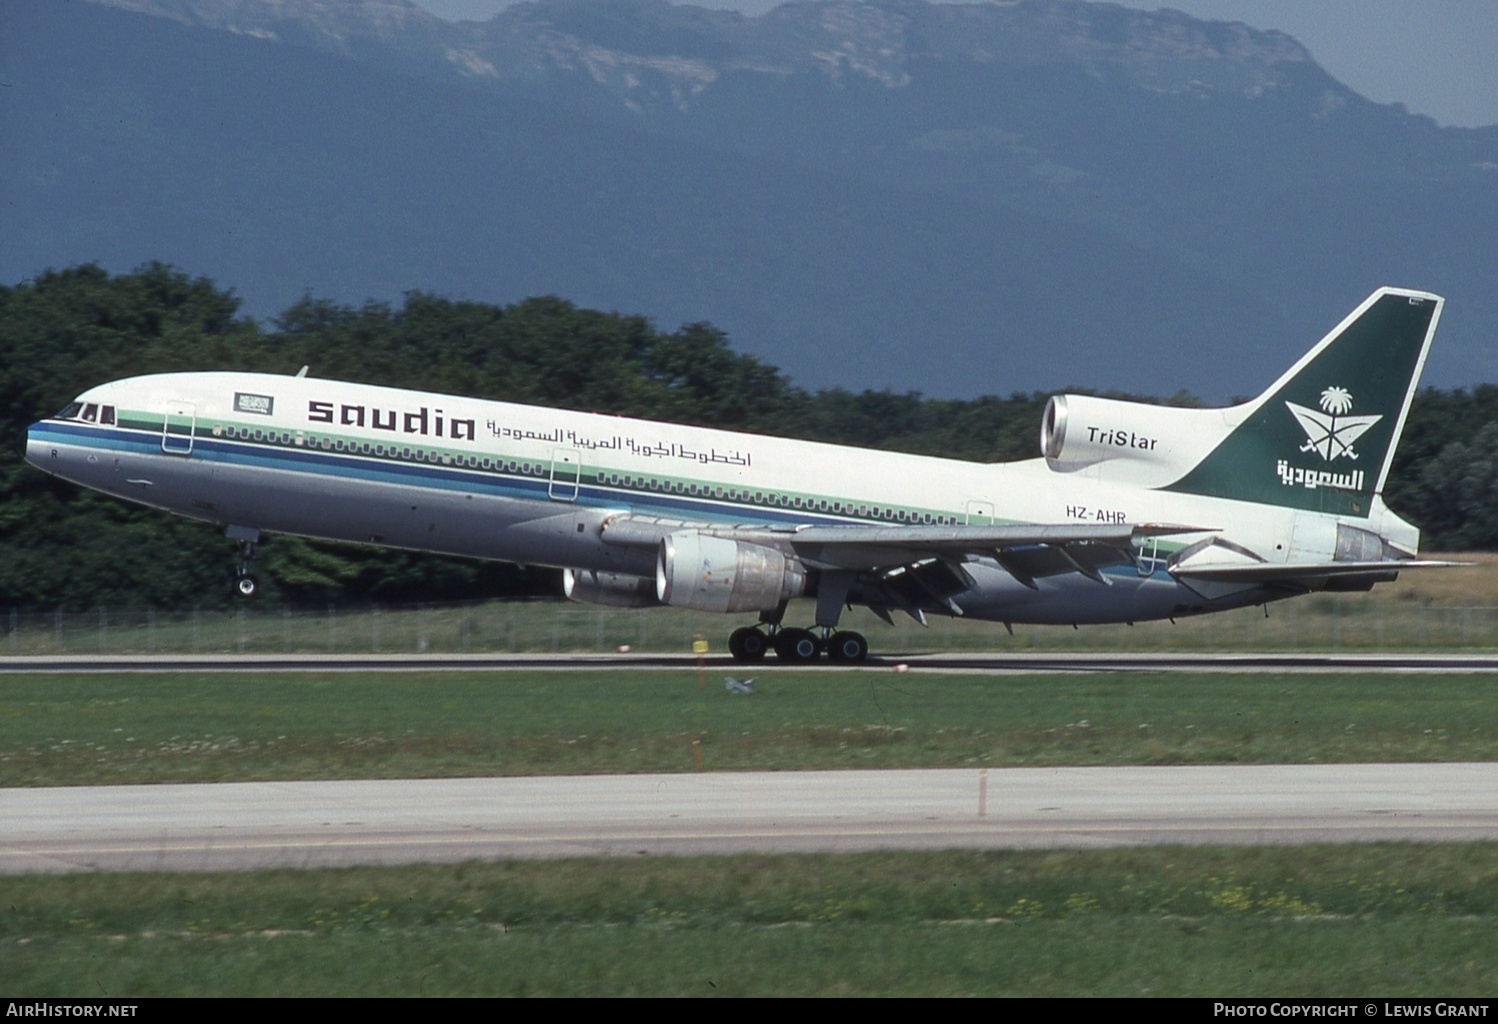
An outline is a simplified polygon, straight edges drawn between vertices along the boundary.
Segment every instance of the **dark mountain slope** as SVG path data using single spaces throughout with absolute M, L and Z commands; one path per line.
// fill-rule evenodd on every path
M 1256 390 L 1375 286 L 1390 282 L 1444 291 L 1452 300 L 1431 375 L 1439 384 L 1498 378 L 1498 308 L 1487 241 L 1498 231 L 1498 134 L 1447 129 L 1349 94 L 1284 36 L 1068 0 L 989 7 L 940 7 L 914 2 L 790 4 L 758 19 L 643 0 L 563 0 L 515 6 L 487 24 L 450 26 L 398 2 L 128 0 L 167 19 L 80 2 L 38 5 L 0 2 L 0 135 L 12 155 L 0 212 L 0 279 L 18 280 L 42 267 L 96 259 L 117 270 L 159 258 L 236 287 L 256 313 L 274 313 L 307 290 L 346 302 L 422 289 L 502 302 L 544 292 L 675 322 L 707 318 L 808 385 L 885 386 L 956 395 L 1081 383 L 1153 393 L 1186 385 L 1212 398 Z

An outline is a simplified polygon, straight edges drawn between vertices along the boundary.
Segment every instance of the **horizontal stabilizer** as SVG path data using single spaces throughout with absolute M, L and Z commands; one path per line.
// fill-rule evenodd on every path
M 1267 563 L 1193 566 L 1187 569 L 1172 570 L 1180 579 L 1218 582 L 1237 582 L 1257 584 L 1294 583 L 1337 577 L 1373 576 L 1410 570 L 1467 566 L 1473 563 L 1434 560 L 1407 559 L 1358 562 L 1349 561 L 1314 564 Z

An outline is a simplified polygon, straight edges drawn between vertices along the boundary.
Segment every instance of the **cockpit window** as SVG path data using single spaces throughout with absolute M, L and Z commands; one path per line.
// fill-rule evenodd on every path
M 84 405 L 82 413 L 80 418 L 86 421 L 93 422 L 97 419 L 98 406 L 92 402 Z
M 75 402 L 71 402 L 56 414 L 54 418 L 63 420 L 76 418 L 82 407 L 81 403 Z
M 100 425 L 114 425 L 116 422 L 116 416 L 115 407 L 110 405 L 105 405 L 101 407 L 99 419 Z

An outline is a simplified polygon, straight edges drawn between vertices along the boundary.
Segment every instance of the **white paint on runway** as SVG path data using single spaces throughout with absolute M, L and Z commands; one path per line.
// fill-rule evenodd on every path
M 1448 653 L 1165 652 L 1102 652 L 997 652 L 885 654 L 860 665 L 827 663 L 780 665 L 773 659 L 751 668 L 756 671 L 835 672 L 886 672 L 900 665 L 911 671 L 990 674 L 1108 672 L 1279 673 L 1490 673 L 1498 670 L 1498 655 L 1492 652 Z M 237 654 L 0 656 L 0 674 L 29 674 L 232 672 L 383 672 L 442 671 L 491 672 L 582 671 L 608 669 L 696 671 L 698 662 L 693 654 L 638 653 L 382 654 Z M 706 662 L 712 670 L 745 671 L 745 666 L 717 655 Z
M 412 863 L 526 857 L 959 848 L 1095 847 L 1163 843 L 1224 844 L 1498 839 L 1498 763 L 1283 766 L 1130 767 L 799 772 L 259 783 L 13 789 L 0 791 L 0 873 L 108 870 L 198 870 Z

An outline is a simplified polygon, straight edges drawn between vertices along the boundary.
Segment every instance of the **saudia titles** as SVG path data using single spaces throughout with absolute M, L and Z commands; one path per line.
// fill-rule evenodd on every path
M 1306 433 L 1306 441 L 1299 449 L 1302 453 L 1316 452 L 1328 464 L 1342 457 L 1355 462 L 1359 456 L 1353 445 L 1365 432 L 1382 419 L 1382 415 L 1349 415 L 1354 401 L 1346 388 L 1332 386 L 1323 390 L 1320 396 L 1320 412 L 1286 401 L 1285 405 Z M 1276 468 L 1282 484 L 1286 486 L 1303 486 L 1309 489 L 1328 487 L 1354 491 L 1364 491 L 1365 474 L 1361 469 L 1338 473 L 1328 470 L 1291 467 L 1287 459 L 1279 459 Z
M 308 401 L 308 422 L 357 427 L 369 426 L 374 429 L 425 436 L 472 441 L 476 438 L 475 420 L 469 419 L 445 418 L 443 410 L 423 407 L 416 411 L 388 410 L 360 405 L 315 401 Z

